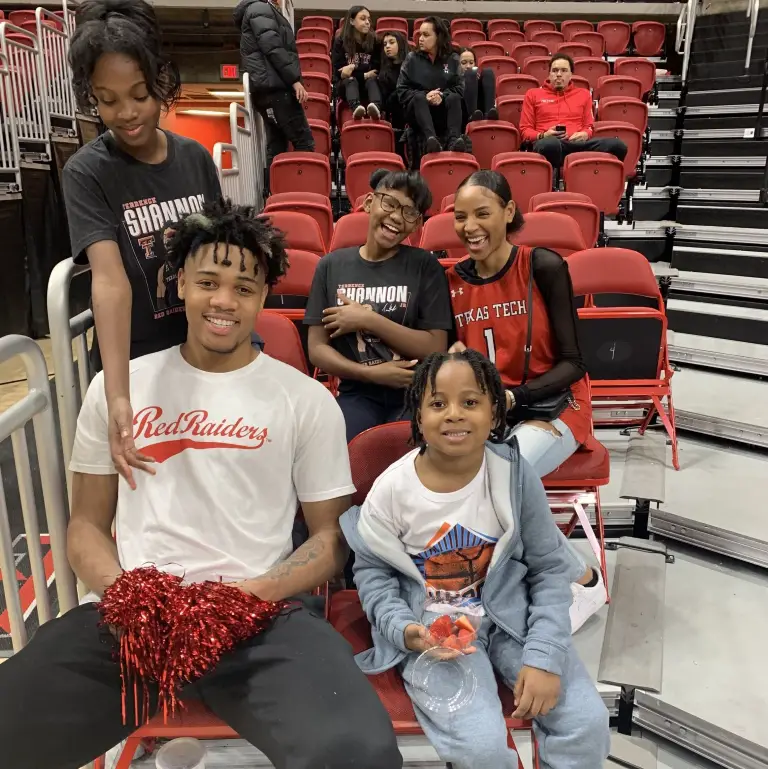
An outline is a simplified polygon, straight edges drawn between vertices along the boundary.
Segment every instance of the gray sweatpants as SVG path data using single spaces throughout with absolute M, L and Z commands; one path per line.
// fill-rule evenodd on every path
M 454 769 L 518 769 L 517 755 L 507 746 L 507 733 L 498 693 L 496 674 L 509 686 L 513 687 L 521 666 L 522 648 L 515 640 L 496 627 L 486 618 L 483 622 L 476 644 L 477 651 L 465 657 L 478 680 L 477 691 L 472 701 L 456 712 L 444 715 L 436 713 L 425 707 L 426 693 L 412 685 L 411 669 L 419 654 L 411 653 L 400 668 L 407 691 L 413 703 L 417 719 L 442 761 L 449 762 Z M 535 719 L 533 724 L 540 751 L 541 769 L 599 769 L 608 755 L 610 742 L 608 711 L 576 652 L 571 648 L 561 680 L 561 693 L 557 705 L 548 715 Z M 426 625 L 435 615 L 427 614 L 421 619 Z M 437 669 L 450 670 L 445 665 Z

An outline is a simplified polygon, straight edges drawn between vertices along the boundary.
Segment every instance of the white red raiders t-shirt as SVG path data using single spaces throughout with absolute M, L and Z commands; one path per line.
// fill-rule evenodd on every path
M 116 519 L 116 537 L 120 562 L 124 570 L 151 564 L 192 581 L 213 580 L 236 581 L 258 576 L 285 558 L 292 550 L 292 529 L 298 503 L 323 501 L 353 493 L 343 416 L 332 395 L 320 383 L 262 352 L 249 366 L 227 373 L 208 373 L 187 364 L 178 346 L 131 361 L 130 388 L 134 419 L 134 438 L 137 449 L 155 459 L 156 476 L 133 470 L 138 488 L 134 491 L 120 478 Z M 80 413 L 70 468 L 85 474 L 115 474 L 107 437 L 107 411 L 103 375 L 99 372 L 89 388 Z

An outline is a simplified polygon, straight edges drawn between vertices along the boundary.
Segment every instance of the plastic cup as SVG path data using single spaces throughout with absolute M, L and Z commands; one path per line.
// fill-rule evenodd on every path
M 478 682 L 466 655 L 461 654 L 449 657 L 442 655 L 439 650 L 431 650 L 421 654 L 414 663 L 411 672 L 411 681 L 413 686 L 421 690 L 426 696 L 420 699 L 420 704 L 435 713 L 446 714 L 455 712 L 470 704 L 476 693 Z
M 206 752 L 204 746 L 199 740 L 191 738 L 179 738 L 166 743 L 158 752 L 156 758 L 156 769 L 205 769 L 205 760 Z

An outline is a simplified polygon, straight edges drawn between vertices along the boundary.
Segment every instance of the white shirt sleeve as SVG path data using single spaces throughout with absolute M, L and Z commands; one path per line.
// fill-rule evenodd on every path
M 88 389 L 78 417 L 77 427 L 70 464 L 70 471 L 96 475 L 116 474 L 109 446 L 107 420 L 107 409 L 103 373 L 100 372 L 93 380 Z
M 293 482 L 300 502 L 319 502 L 351 494 L 356 490 L 352 481 L 344 417 L 334 398 L 328 390 L 317 382 L 307 389 L 307 395 L 302 397 L 297 415 L 297 447 L 293 463 Z

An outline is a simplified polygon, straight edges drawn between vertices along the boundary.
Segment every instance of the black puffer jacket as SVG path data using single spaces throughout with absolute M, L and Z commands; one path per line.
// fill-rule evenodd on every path
M 241 0 L 234 11 L 234 20 L 241 32 L 240 44 L 242 67 L 249 73 L 251 90 L 255 92 L 282 91 L 291 89 L 293 84 L 301 80 L 300 66 L 294 33 L 288 20 L 267 0 Z

